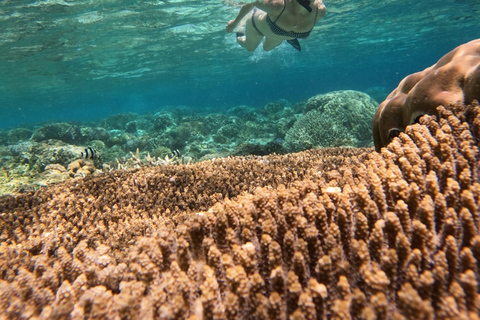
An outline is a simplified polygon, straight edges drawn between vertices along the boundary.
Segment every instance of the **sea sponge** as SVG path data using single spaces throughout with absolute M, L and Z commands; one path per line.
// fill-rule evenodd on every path
M 322 318 L 416 319 L 478 319 L 480 307 L 479 291 L 480 233 L 480 194 L 478 132 L 480 106 L 476 102 L 470 106 L 458 106 L 449 110 L 440 107 L 438 117 L 424 116 L 379 153 L 369 149 L 325 149 L 278 156 L 218 159 L 202 163 L 118 171 L 52 186 L 30 194 L 0 197 L 0 314 L 7 319 L 27 318 L 48 319 L 52 318 L 211 319 L 309 319 Z
M 334 147 L 343 146 L 366 147 L 371 146 L 371 122 L 377 106 L 376 102 L 366 94 L 361 92 L 346 90 L 348 91 L 337 91 L 321 95 L 314 96 L 308 100 L 304 107 L 304 114 L 300 117 L 286 133 L 284 147 L 291 152 L 296 152 L 301 151 L 315 147 Z
M 447 107 L 451 104 L 469 104 L 474 100 L 480 100 L 480 38 L 459 46 L 445 55 L 434 65 L 422 71 L 410 75 L 403 79 L 395 90 L 380 104 L 373 121 L 373 136 L 375 148 L 378 152 L 409 125 L 418 122 L 419 117 L 425 114 L 438 115 L 437 107 L 441 105 Z

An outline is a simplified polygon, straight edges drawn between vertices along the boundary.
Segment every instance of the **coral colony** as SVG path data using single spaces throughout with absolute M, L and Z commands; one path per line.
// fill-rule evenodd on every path
M 405 130 L 406 126 L 417 122 L 423 114 L 437 114 L 436 110 L 439 105 L 448 106 L 452 103 L 457 104 L 469 104 L 480 97 L 480 39 L 467 43 L 456 48 L 444 56 L 434 65 L 420 72 L 407 76 L 379 107 L 375 115 L 373 123 L 373 136 L 376 150 L 378 151 L 400 133 Z
M 478 39 L 456 49 L 419 75 L 407 77 L 379 108 L 374 123 L 375 152 L 372 148 L 322 148 L 281 155 L 218 157 L 189 164 L 149 158 L 151 165 L 157 161 L 163 165 L 139 166 L 126 170 L 106 170 L 32 191 L 0 197 L 0 317 L 6 319 L 400 319 L 478 319 L 480 311 L 480 163 L 479 152 L 480 130 L 480 53 Z M 227 132 L 239 132 L 238 124 L 224 122 L 210 131 L 197 122 L 199 130 L 220 142 L 233 142 Z M 455 86 L 442 87 L 448 74 L 466 78 L 461 89 Z M 163 115 L 155 126 L 167 128 L 175 119 Z M 414 98 L 418 93 L 436 106 L 421 107 Z M 281 124 L 276 128 L 284 134 L 296 126 Z M 185 153 L 186 145 L 169 146 L 168 154 L 177 149 Z M 19 155 L 32 146 L 12 146 Z M 448 93 L 437 91 L 445 88 L 455 91 L 451 102 Z M 130 150 L 135 163 L 141 162 L 139 153 Z M 239 116 L 248 116 L 249 110 L 235 110 Z M 468 100 L 457 101 L 460 89 Z M 307 104 L 302 107 L 306 113 L 316 109 Z M 288 109 L 271 104 L 281 112 L 290 113 Z M 162 146 L 161 138 L 151 146 Z

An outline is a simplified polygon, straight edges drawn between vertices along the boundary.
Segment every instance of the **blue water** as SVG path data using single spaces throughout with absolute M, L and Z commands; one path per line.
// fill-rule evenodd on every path
M 373 87 L 381 87 L 391 92 L 406 75 L 427 68 L 456 46 L 479 37 L 480 2 L 464 0 L 428 1 L 421 3 L 417 0 L 365 1 L 342 0 L 326 1 L 327 15 L 316 26 L 309 39 L 302 41 L 303 52 L 297 52 L 285 43 L 268 54 L 259 49 L 251 54 L 235 43 L 234 35 L 224 32 L 225 23 L 236 16 L 239 8 L 235 1 L 152 1 L 148 2 L 126 1 L 89 1 L 67 2 L 51 1 L 3 1 L 0 6 L 0 129 L 27 123 L 34 124 L 46 121 L 92 121 L 122 112 L 146 113 L 175 106 L 187 106 L 198 109 L 209 108 L 227 109 L 239 105 L 260 107 L 269 102 L 285 99 L 293 103 L 304 101 L 317 94 L 344 89 L 367 91 Z

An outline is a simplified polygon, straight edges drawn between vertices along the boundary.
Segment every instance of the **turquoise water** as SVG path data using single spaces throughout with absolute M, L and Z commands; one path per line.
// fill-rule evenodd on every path
M 285 99 L 293 103 L 306 100 L 316 94 L 345 89 L 365 91 L 377 86 L 391 92 L 403 77 L 432 65 L 443 55 L 458 45 L 479 37 L 480 5 L 479 0 L 394 0 L 380 1 L 326 0 L 327 14 L 317 25 L 308 39 L 302 42 L 303 52 L 298 52 L 285 43 L 270 53 L 258 50 L 251 54 L 236 44 L 234 35 L 225 33 L 225 23 L 236 16 L 241 2 L 229 0 L 172 0 L 168 1 L 72 0 L 2 0 L 0 4 L 0 128 L 12 127 L 24 123 L 36 123 L 49 120 L 72 121 L 91 121 L 122 112 L 146 113 L 170 106 L 183 105 L 198 109 L 209 108 L 227 109 L 239 105 L 260 107 L 269 102 Z

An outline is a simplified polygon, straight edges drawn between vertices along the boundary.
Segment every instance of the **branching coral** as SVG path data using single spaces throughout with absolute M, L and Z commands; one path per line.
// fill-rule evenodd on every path
M 107 173 L 51 187 L 29 195 L 0 198 L 0 314 L 5 318 L 60 319 L 64 318 L 195 319 L 435 319 L 479 319 L 480 226 L 479 133 L 480 106 L 475 104 L 450 109 L 440 108 L 438 119 L 425 115 L 378 154 L 371 150 L 327 149 L 280 156 L 223 159 L 186 166 L 165 166 Z

